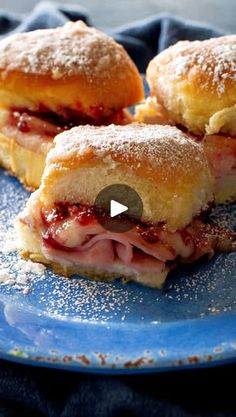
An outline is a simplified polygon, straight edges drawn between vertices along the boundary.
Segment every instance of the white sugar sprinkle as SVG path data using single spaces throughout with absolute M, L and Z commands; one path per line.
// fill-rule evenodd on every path
M 115 161 L 117 155 L 129 164 L 129 157 L 136 161 L 135 166 L 139 166 L 139 162 L 146 161 L 146 168 L 147 172 L 155 167 L 165 166 L 166 173 L 168 172 L 173 173 L 174 168 L 192 170 L 193 164 L 203 167 L 206 163 L 201 148 L 194 141 L 190 141 L 188 137 L 177 128 L 171 126 L 157 125 L 138 125 L 134 124 L 123 126 L 118 126 L 112 125 L 104 127 L 84 126 L 76 127 L 60 134 L 55 139 L 56 146 L 49 153 L 47 159 L 47 165 L 52 164 L 51 169 L 60 169 L 60 165 L 57 160 L 66 160 L 73 155 L 81 155 L 91 149 L 95 155 L 103 157 L 103 160 L 108 161 L 107 155 Z
M 19 245 L 16 236 L 13 225 L 9 226 L 7 232 L 1 223 L 0 225 L 0 239 L 3 243 L 3 245 L 0 249 L 0 283 L 11 286 L 15 286 L 16 288 L 24 290 L 25 289 L 25 285 L 29 283 L 36 275 L 43 278 L 45 274 L 46 266 L 26 260 L 21 259 L 18 254 L 15 256 L 11 256 L 19 249 Z M 5 268 L 7 264 L 8 268 Z
M 51 75 L 56 80 L 66 76 L 83 75 L 94 80 L 94 76 L 98 76 L 102 80 L 106 80 L 110 78 L 115 69 L 117 78 L 124 78 L 124 73 L 122 70 L 125 61 L 130 64 L 129 58 L 122 47 L 111 38 L 96 29 L 87 26 L 81 21 L 73 23 L 69 22 L 65 26 L 54 29 L 47 29 L 34 31 L 25 33 L 15 34 L 2 40 L 0 44 L 0 69 L 4 70 L 3 76 L 5 77 L 8 71 L 20 70 L 26 73 Z
M 1 267 L 0 274 L 0 282 L 2 283 L 6 282 L 5 283 L 10 280 L 11 276 L 10 278 L 9 272 L 6 269 L 2 268 Z
M 233 35 L 224 37 L 209 39 L 211 40 L 190 42 L 188 41 L 180 42 L 164 51 L 164 55 L 168 54 L 168 71 L 171 77 L 174 79 L 195 75 L 199 75 L 201 81 L 198 88 L 209 88 L 221 95 L 225 92 L 226 84 L 227 81 L 236 82 L 236 36 Z M 159 57 L 157 57 L 157 62 L 159 61 Z

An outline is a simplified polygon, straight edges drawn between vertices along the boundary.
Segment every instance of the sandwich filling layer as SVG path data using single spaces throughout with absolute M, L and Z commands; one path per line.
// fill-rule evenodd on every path
M 60 109 L 60 113 L 56 113 L 39 109 L 39 111 L 31 111 L 24 109 L 13 108 L 9 110 L 4 109 L 0 109 L 0 133 L 14 140 L 23 147 L 29 150 L 46 155 L 47 154 L 56 135 L 75 126 L 88 124 L 97 125 L 106 125 L 113 123 L 123 125 L 131 122 L 132 118 L 131 114 L 126 110 L 113 111 L 112 116 L 106 117 L 103 115 L 103 111 L 102 107 L 91 108 L 91 115 L 87 115 L 81 111 L 77 112 L 69 109 Z
M 65 266 L 75 265 L 76 264 L 103 268 L 107 270 L 114 265 L 125 266 L 138 273 L 147 272 L 157 275 L 174 268 L 177 262 L 191 262 L 205 255 L 212 256 L 216 250 L 227 251 L 232 249 L 233 242 L 231 234 L 222 230 L 215 226 L 204 223 L 196 218 L 191 224 L 182 230 L 170 232 L 164 222 L 156 225 L 139 222 L 134 222 L 134 227 L 130 231 L 122 233 L 116 233 L 105 230 L 97 221 L 95 208 L 78 204 L 59 203 L 49 208 L 41 208 L 39 216 L 34 217 L 34 223 L 26 216 L 20 218 L 20 222 L 28 227 L 39 235 L 42 254 L 47 259 Z

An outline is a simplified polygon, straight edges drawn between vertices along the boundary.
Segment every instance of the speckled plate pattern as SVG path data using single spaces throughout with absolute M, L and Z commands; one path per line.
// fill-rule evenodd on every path
M 77 277 L 70 279 L 63 278 L 43 268 L 28 268 L 24 261 L 20 260 L 14 247 L 15 235 L 12 223 L 15 217 L 24 206 L 29 195 L 17 181 L 0 170 L 0 236 L 1 240 L 0 263 L 1 277 L 10 276 L 0 284 L 0 357 L 24 363 L 82 371 L 113 373 L 124 372 L 141 372 L 167 370 L 193 366 L 203 366 L 236 360 L 236 253 L 216 255 L 209 263 L 202 262 L 189 266 L 183 266 L 170 274 L 167 284 L 163 290 L 150 289 L 132 283 L 124 284 L 118 281 L 112 283 L 96 282 Z M 236 226 L 235 215 L 236 205 L 218 207 L 212 215 L 218 222 L 231 228 Z

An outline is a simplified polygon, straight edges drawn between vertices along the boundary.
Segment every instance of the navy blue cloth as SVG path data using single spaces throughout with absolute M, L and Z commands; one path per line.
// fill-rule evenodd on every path
M 100 376 L 74 373 L 36 368 L 0 361 L 0 416 L 17 417 L 31 416 L 70 417 L 141 417 L 145 416 L 154 417 L 184 417 L 188 416 L 203 417 L 232 417 L 236 415 L 236 407 L 234 385 L 230 377 L 234 377 L 236 370 L 236 365 L 206 370 L 199 370 L 160 374 L 128 376 Z M 144 71 L 149 61 L 156 53 L 179 40 L 190 39 L 203 39 L 222 34 L 218 30 L 163 14 L 119 28 L 108 32 L 125 47 L 136 63 L 140 71 Z M 58 5 L 43 2 L 38 4 L 29 16 L 20 16 L 12 13 L 0 12 L 0 36 L 12 33 L 59 26 L 70 20 L 76 20 L 81 19 L 90 24 L 90 20 L 85 10 L 75 5 Z
M 81 374 L 49 369 L 35 368 L 0 361 L 0 399 L 4 400 L 1 407 L 10 410 L 9 414 L 3 414 L 4 417 L 110 417 L 236 417 L 235 389 L 234 378 L 236 370 L 236 365 L 230 365 L 209 369 L 181 371 L 160 374 L 115 376 L 109 376 Z M 0 416 L 2 417 L 0 402 Z

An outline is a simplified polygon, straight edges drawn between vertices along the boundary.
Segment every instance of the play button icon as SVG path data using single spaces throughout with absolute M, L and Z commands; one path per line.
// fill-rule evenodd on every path
M 141 199 L 137 192 L 132 188 L 124 184 L 113 184 L 101 190 L 94 203 L 95 211 L 97 220 L 103 227 L 105 229 L 111 232 L 120 233 L 130 230 L 139 222 L 143 211 L 143 204 Z
M 110 217 L 112 217 L 112 218 L 128 210 L 128 207 L 114 200 L 111 200 L 110 203 Z

